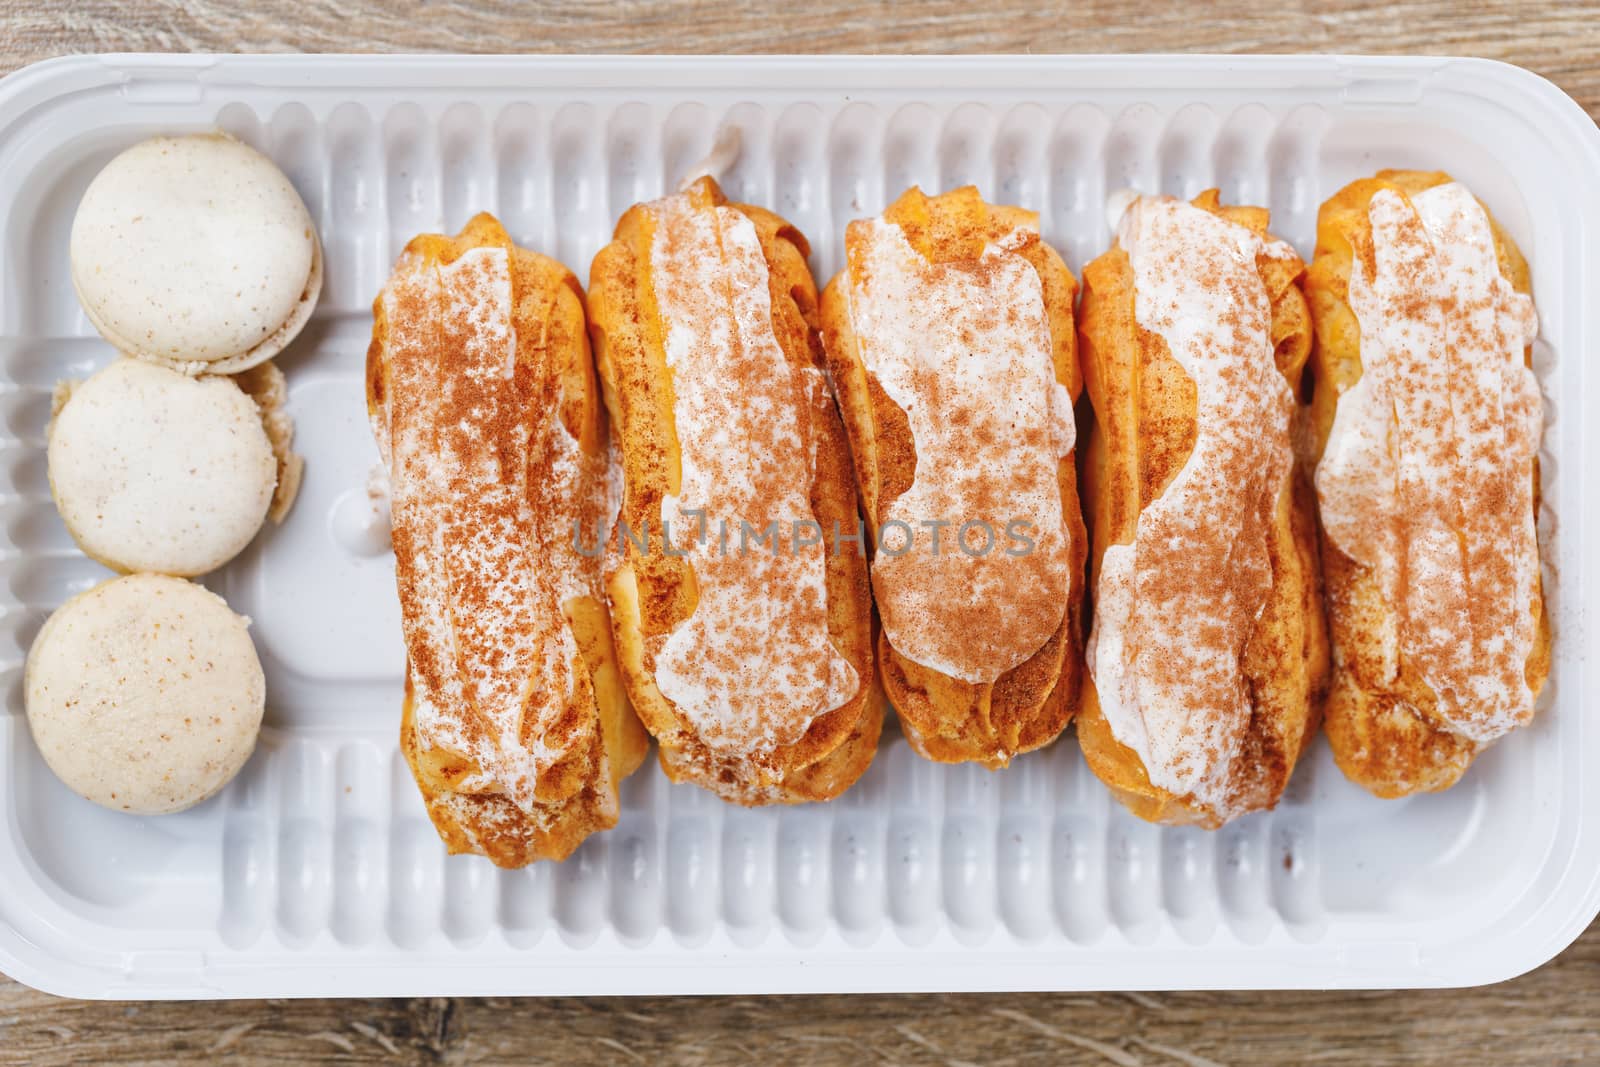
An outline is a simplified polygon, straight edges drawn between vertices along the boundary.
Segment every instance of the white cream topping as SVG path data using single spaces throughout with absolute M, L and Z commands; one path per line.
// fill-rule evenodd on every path
M 1499 270 L 1489 217 L 1464 185 L 1448 182 L 1407 197 L 1390 189 L 1379 190 L 1369 204 L 1373 274 L 1360 254 L 1353 258 L 1348 301 L 1360 325 L 1362 376 L 1341 398 L 1316 480 L 1324 528 L 1343 553 L 1375 571 L 1385 602 L 1395 608 L 1383 640 L 1384 680 L 1396 678 L 1402 657 L 1414 662 L 1438 698 L 1437 715 L 1457 733 L 1482 744 L 1531 719 L 1534 699 L 1525 666 L 1536 638 L 1539 561 L 1533 504 L 1532 466 L 1541 436 L 1542 406 L 1537 381 L 1524 354 L 1538 330 L 1532 299 L 1516 292 Z
M 912 247 L 900 226 L 880 218 L 850 223 L 848 234 L 849 271 L 848 312 L 866 370 L 907 417 L 917 454 L 912 485 L 877 516 L 882 546 L 873 564 L 872 578 L 885 633 L 896 651 L 912 661 L 972 683 L 989 683 L 1033 656 L 1060 627 L 1070 597 L 1072 579 L 1057 467 L 1076 444 L 1071 397 L 1055 377 L 1050 329 L 1040 280 L 1034 266 L 1015 249 L 1039 235 L 1021 228 L 986 248 L 977 261 L 934 264 Z M 1012 524 L 1034 543 L 1031 552 L 1006 534 Z
M 1270 299 L 1258 267 L 1258 257 L 1293 256 L 1289 248 L 1186 202 L 1143 196 L 1122 214 L 1117 239 L 1134 272 L 1134 315 L 1139 326 L 1159 336 L 1195 385 L 1197 405 L 1194 449 L 1170 485 L 1139 514 L 1134 542 L 1105 549 L 1087 658 L 1107 723 L 1118 740 L 1139 754 L 1152 783 L 1177 795 L 1191 795 L 1225 819 L 1239 806 L 1228 772 L 1248 728 L 1252 710 L 1239 661 L 1272 584 L 1266 543 L 1273 510 L 1291 472 L 1290 420 L 1294 399 L 1274 360 Z
M 693 613 L 670 633 L 655 657 L 655 683 L 706 744 L 724 753 L 761 753 L 799 740 L 816 717 L 847 702 L 861 683 L 852 665 L 833 646 L 827 625 L 826 550 L 796 526 L 813 522 L 809 494 L 814 472 L 812 420 L 820 415 L 808 378 L 789 362 L 774 332 L 766 259 L 753 223 L 737 209 L 713 205 L 691 192 L 661 199 L 650 205 L 656 222 L 650 265 L 673 390 L 673 413 L 681 460 L 680 492 L 663 498 L 661 519 L 693 571 L 699 597 Z M 753 539 L 771 523 L 776 531 L 776 552 Z M 652 551 L 664 551 L 659 531 L 653 531 Z M 743 523 L 752 531 L 741 551 Z

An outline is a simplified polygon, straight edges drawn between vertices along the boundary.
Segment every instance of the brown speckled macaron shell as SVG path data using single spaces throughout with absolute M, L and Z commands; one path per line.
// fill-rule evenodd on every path
M 264 713 L 265 677 L 247 630 L 248 620 L 232 612 L 221 598 L 198 585 L 176 578 L 141 573 L 110 580 L 66 602 L 45 624 L 30 650 L 25 673 L 25 708 L 34 739 L 48 766 L 66 785 L 84 797 L 109 809 L 138 814 L 161 814 L 182 811 L 216 794 L 237 774 L 254 750 Z
M 269 158 L 229 136 L 213 134 L 149 138 L 118 155 L 91 181 L 74 218 L 70 242 L 73 283 L 87 317 L 107 340 L 128 354 L 187 373 L 237 373 L 273 357 L 298 335 L 313 311 L 323 282 L 322 254 L 314 223 L 293 185 Z

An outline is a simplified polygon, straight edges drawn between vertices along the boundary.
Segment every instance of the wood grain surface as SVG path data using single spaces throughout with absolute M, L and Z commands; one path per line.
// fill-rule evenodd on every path
M 115 1004 L 65 1002 L 0 979 L 0 1065 L 237 1063 L 716 1064 L 1069 1064 L 1200 1067 L 1281 1064 L 1554 1065 L 1600 1063 L 1600 930 L 1599 923 L 1555 962 L 1496 988 L 1440 992 L 891 996 L 785 998 L 315 1001 Z M 621 0 L 486 3 L 353 0 L 100 0 L 66 3 L 0 0 L 0 73 L 57 54 L 113 50 L 214 51 L 1118 52 L 1125 51 L 1454 53 L 1516 62 L 1549 77 L 1600 117 L 1600 3 L 1418 0 L 1244 0 L 1217 11 L 1198 3 L 1086 2 L 817 0 L 788 4 L 774 17 L 764 3 L 721 0 L 681 5 Z

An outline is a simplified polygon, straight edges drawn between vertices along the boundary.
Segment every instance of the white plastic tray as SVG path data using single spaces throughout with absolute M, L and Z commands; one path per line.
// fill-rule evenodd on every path
M 0 607 L 0 678 L 0 970 L 47 991 L 97 997 L 1409 986 L 1485 983 L 1537 966 L 1568 944 L 1600 909 L 1600 732 L 1587 718 L 1592 700 L 1593 435 L 1587 415 L 1600 320 L 1600 136 L 1587 115 L 1549 83 L 1518 69 L 1477 60 L 1181 57 L 887 59 L 122 57 L 53 60 L 0 82 Z M 625 206 L 658 193 L 708 150 L 722 122 L 740 127 L 745 151 L 724 184 L 732 196 L 775 207 L 811 238 L 819 282 L 837 269 L 844 226 L 916 181 L 931 191 L 974 180 L 991 199 L 1031 206 L 1074 270 L 1108 245 L 1103 194 L 1121 185 L 1188 196 L 1215 183 L 1227 200 L 1269 204 L 1275 228 L 1309 255 L 1318 203 L 1347 180 L 1387 165 L 1449 169 L 1488 202 L 1529 256 L 1543 328 L 1535 357 L 1550 411 L 1543 465 L 1556 659 L 1538 723 L 1491 750 L 1449 794 L 1381 803 L 1345 783 L 1319 744 L 1278 809 L 1215 833 L 1145 826 L 1110 803 L 1069 739 L 998 774 L 928 764 L 889 737 L 865 780 L 832 805 L 746 812 L 665 780 L 652 762 L 626 783 L 622 823 L 562 864 L 501 873 L 480 858 L 445 858 L 396 747 L 402 654 L 391 558 L 353 555 L 340 540 L 376 458 L 364 417 L 361 374 L 372 298 L 405 239 L 493 209 L 519 241 L 564 260 L 582 276 Z M 270 153 L 290 174 L 322 228 L 328 277 L 317 317 L 284 359 L 307 470 L 297 509 L 212 583 L 248 616 L 269 677 L 268 724 L 258 754 L 223 796 L 179 817 L 134 818 L 94 808 L 56 783 L 31 746 L 21 703 L 21 658 L 47 611 L 105 574 L 75 551 L 47 496 L 42 440 L 52 383 L 104 364 L 112 355 L 81 314 L 69 286 L 67 227 L 86 182 L 116 151 L 147 134 L 220 125 Z

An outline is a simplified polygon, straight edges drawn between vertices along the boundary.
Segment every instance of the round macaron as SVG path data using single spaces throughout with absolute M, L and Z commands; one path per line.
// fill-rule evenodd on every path
M 182 811 L 214 795 L 236 775 L 255 748 L 263 716 L 265 687 L 262 667 L 247 632 L 248 620 L 232 612 L 220 597 L 193 583 L 167 576 L 139 574 L 109 580 L 69 600 L 48 619 L 33 644 L 25 666 L 25 709 L 35 743 L 52 771 L 72 790 L 103 807 L 138 814 L 161 814 Z
M 195 577 L 216 569 L 237 555 L 258 532 L 273 500 L 278 464 L 258 407 L 231 378 L 217 376 L 190 377 L 150 363 L 124 357 L 70 390 L 49 428 L 47 453 L 48 475 L 56 506 L 73 538 L 86 554 L 114 570 Z
M 94 178 L 78 206 L 70 236 L 71 274 L 83 309 L 100 333 L 123 352 L 189 373 L 235 373 L 273 357 L 300 332 L 315 305 L 322 283 L 322 254 L 310 214 L 289 180 L 268 157 L 222 133 L 148 139 L 119 154 Z

